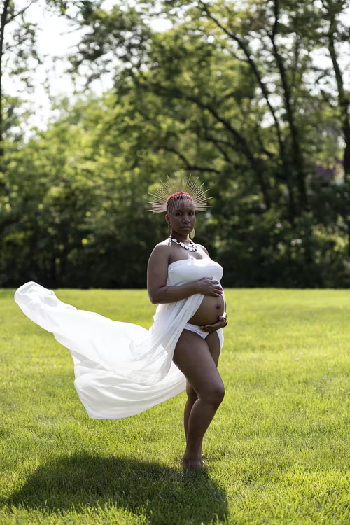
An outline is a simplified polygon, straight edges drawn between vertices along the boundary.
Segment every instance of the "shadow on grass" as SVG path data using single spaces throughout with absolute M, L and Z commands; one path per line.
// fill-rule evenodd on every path
M 75 512 L 85 512 L 88 508 L 100 507 L 104 508 L 119 507 L 138 515 L 145 515 L 151 525 L 175 525 L 188 523 L 192 525 L 207 524 L 215 520 L 216 515 L 220 521 L 224 521 L 227 514 L 227 501 L 225 491 L 209 478 L 207 471 L 184 472 L 160 465 L 156 463 L 148 463 L 126 458 L 106 458 L 83 454 L 71 456 L 57 459 L 37 469 L 27 480 L 23 487 L 9 498 L 7 504 L 21 507 L 39 509 L 56 512 L 68 512 L 74 509 Z

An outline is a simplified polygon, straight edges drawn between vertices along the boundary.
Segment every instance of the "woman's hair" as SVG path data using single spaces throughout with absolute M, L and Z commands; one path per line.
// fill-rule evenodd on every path
M 168 197 L 167 202 L 167 214 L 174 213 L 175 210 L 179 208 L 182 203 L 187 199 L 190 199 L 193 203 L 193 199 L 189 193 L 185 192 L 177 192 Z

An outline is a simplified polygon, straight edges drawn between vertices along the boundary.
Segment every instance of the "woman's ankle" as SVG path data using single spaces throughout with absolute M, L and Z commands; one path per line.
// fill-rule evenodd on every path
M 202 457 L 202 446 L 198 447 L 190 447 L 189 448 L 188 443 L 183 456 L 184 458 L 197 459 L 201 459 Z

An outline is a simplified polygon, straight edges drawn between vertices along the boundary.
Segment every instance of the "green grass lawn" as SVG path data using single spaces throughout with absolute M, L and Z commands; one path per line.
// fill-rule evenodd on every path
M 0 524 L 148 524 L 152 525 L 249 524 L 350 524 L 350 350 L 350 293 L 346 290 L 262 290 L 225 290 L 229 324 L 224 330 L 225 342 L 219 366 L 226 388 L 226 397 L 205 437 L 204 454 L 209 467 L 203 472 L 183 474 L 179 461 L 184 449 L 182 415 L 185 399 L 183 394 L 142 414 L 122 420 L 89 420 L 75 392 L 73 366 L 69 351 L 55 341 L 54 337 L 27 319 L 14 302 L 12 290 L 0 290 L 0 441 Z M 146 291 L 58 290 L 57 294 L 60 299 L 82 309 L 94 311 L 116 320 L 137 323 L 147 328 L 152 324 L 155 306 L 149 303 Z

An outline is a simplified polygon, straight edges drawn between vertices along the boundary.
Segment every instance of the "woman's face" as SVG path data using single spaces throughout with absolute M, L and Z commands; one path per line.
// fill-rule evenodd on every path
M 180 236 L 187 240 L 190 233 L 194 227 L 196 219 L 195 212 L 195 207 L 193 203 L 190 199 L 185 199 L 180 201 L 176 207 L 172 212 L 165 216 L 167 221 L 170 226 L 172 234 L 176 233 L 180 238 Z

